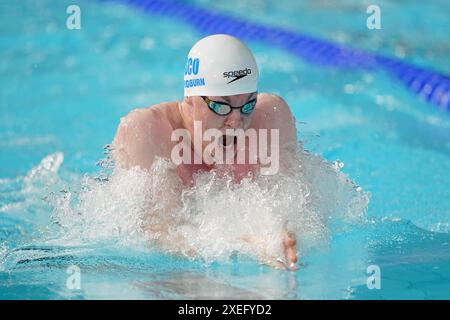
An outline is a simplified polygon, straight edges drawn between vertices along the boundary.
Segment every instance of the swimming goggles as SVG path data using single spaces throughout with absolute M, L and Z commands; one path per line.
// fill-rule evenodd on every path
M 222 102 L 213 101 L 208 98 L 204 96 L 202 96 L 203 99 L 210 109 L 215 113 L 219 115 L 225 116 L 231 113 L 233 108 L 234 109 L 240 109 L 241 113 L 249 115 L 255 108 L 257 102 L 257 98 L 255 98 L 249 101 L 243 105 L 239 107 L 233 107 L 226 103 Z

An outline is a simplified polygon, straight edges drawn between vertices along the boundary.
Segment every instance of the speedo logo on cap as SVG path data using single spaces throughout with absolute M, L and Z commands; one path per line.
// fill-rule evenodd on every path
M 250 74 L 251 74 L 251 69 L 247 68 L 246 69 L 231 71 L 223 72 L 223 77 L 226 78 L 233 78 L 232 80 L 227 83 L 228 84 L 240 79 L 241 79 Z

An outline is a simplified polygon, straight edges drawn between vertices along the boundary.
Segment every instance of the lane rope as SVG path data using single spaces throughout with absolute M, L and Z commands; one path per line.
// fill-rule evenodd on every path
M 170 0 L 100 0 L 104 2 L 120 2 L 125 3 L 147 13 L 170 17 L 190 25 L 205 35 L 219 33 L 229 34 L 247 41 L 257 41 L 284 49 L 310 63 L 344 69 L 364 69 L 368 70 L 381 69 L 387 72 L 393 78 L 398 80 L 411 91 L 421 98 L 446 111 L 450 111 L 450 77 L 441 73 L 413 65 L 404 61 L 357 49 L 348 48 L 326 40 L 313 37 L 279 27 L 263 25 L 199 7 L 193 5 Z

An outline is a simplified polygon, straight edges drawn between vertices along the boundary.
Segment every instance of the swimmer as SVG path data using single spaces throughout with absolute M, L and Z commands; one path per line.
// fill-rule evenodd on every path
M 176 129 L 186 130 L 190 137 L 196 137 L 195 125 L 200 123 L 202 133 L 212 128 L 223 135 L 220 140 L 222 149 L 227 150 L 230 145 L 234 147 L 234 160 L 238 159 L 236 150 L 244 150 L 246 156 L 244 162 L 233 161 L 229 162 L 209 162 L 205 160 L 205 152 L 209 141 L 202 140 L 200 145 L 190 144 L 189 151 L 191 160 L 196 158 L 201 160 L 177 164 L 177 172 L 181 183 L 188 187 L 195 183 L 195 172 L 214 170 L 231 175 L 237 184 L 245 177 L 257 174 L 261 168 L 261 161 L 249 161 L 253 154 L 246 139 L 243 148 L 238 149 L 236 136 L 229 135 L 230 130 L 268 130 L 275 129 L 279 135 L 275 137 L 269 134 L 269 145 L 276 144 L 277 155 L 281 161 L 278 173 L 287 170 L 287 159 L 294 157 L 294 149 L 287 147 L 297 144 L 295 121 L 286 102 L 277 95 L 257 92 L 259 73 L 255 59 L 248 47 L 235 37 L 222 34 L 218 34 L 205 37 L 196 43 L 189 52 L 184 74 L 184 97 L 181 101 L 165 102 L 146 108 L 133 110 L 121 120 L 112 144 L 114 158 L 117 166 L 128 169 L 137 166 L 143 169 L 150 169 L 156 157 L 172 159 L 174 147 L 179 143 L 171 138 Z M 284 249 L 285 257 L 277 257 L 268 263 L 278 268 L 296 270 L 297 254 L 295 234 L 286 229 L 281 245 Z M 258 239 L 247 238 L 242 240 L 257 245 Z M 260 155 L 256 151 L 256 159 Z

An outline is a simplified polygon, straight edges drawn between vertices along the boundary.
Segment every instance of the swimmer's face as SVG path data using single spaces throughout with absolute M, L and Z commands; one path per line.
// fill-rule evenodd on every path
M 207 96 L 206 99 L 199 97 L 193 97 L 195 109 L 194 110 L 194 121 L 201 121 L 204 130 L 212 128 L 217 129 L 225 133 L 225 129 L 241 129 L 245 130 L 249 128 L 251 120 L 252 112 L 247 114 L 242 112 L 238 108 L 253 100 L 257 97 L 257 93 L 233 95 L 231 96 Z M 232 108 L 230 113 L 226 115 L 220 115 L 211 110 L 205 101 L 208 100 L 222 103 L 230 105 Z
M 193 125 L 194 125 L 194 121 L 201 122 L 202 130 L 202 136 L 207 129 L 216 129 L 225 134 L 227 129 L 243 129 L 244 131 L 249 128 L 252 117 L 252 115 L 255 111 L 245 114 L 238 108 L 233 108 L 236 107 L 240 107 L 257 97 L 257 92 L 247 94 L 243 94 L 228 96 L 208 96 L 203 98 L 198 96 L 191 97 L 186 100 L 191 107 L 191 112 L 187 118 L 187 125 L 192 135 L 194 134 Z M 223 115 L 217 114 L 209 108 L 205 100 L 209 100 L 224 103 L 233 107 L 229 114 Z M 211 142 L 202 140 L 203 149 Z

